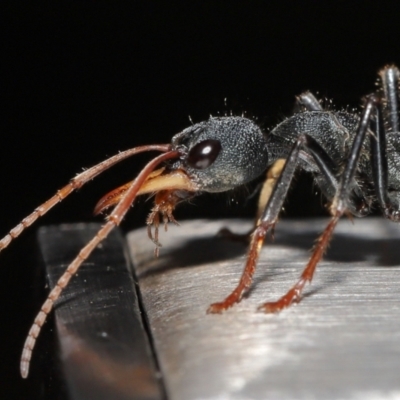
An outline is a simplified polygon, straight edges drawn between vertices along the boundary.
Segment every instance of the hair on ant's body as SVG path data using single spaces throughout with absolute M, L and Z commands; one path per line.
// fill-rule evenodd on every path
M 94 212 L 99 213 L 113 206 L 105 224 L 69 265 L 45 301 L 28 334 L 21 358 L 21 375 L 27 377 L 33 348 L 46 318 L 62 291 L 94 249 L 120 223 L 137 196 L 148 193 L 155 193 L 154 206 L 147 220 L 150 237 L 156 245 L 156 254 L 159 248 L 158 231 L 160 223 L 176 222 L 172 213 L 177 204 L 203 192 L 217 193 L 227 191 L 243 185 L 268 172 L 260 195 L 255 226 L 252 232 L 246 264 L 238 286 L 221 302 L 212 304 L 208 309 L 208 313 L 220 313 L 239 302 L 251 285 L 261 247 L 268 232 L 274 229 L 296 169 L 301 169 L 311 173 L 316 183 L 330 203 L 331 219 L 316 243 L 309 261 L 297 283 L 279 300 L 261 305 L 258 309 L 265 312 L 277 312 L 300 300 L 304 284 L 311 281 L 317 265 L 324 254 L 339 218 L 345 213 L 361 217 L 369 214 L 376 203 L 380 207 L 385 217 L 398 223 L 400 219 L 400 169 L 399 94 L 400 74 L 396 66 L 388 66 L 379 71 L 379 88 L 365 99 L 363 112 L 324 110 L 319 101 L 308 91 L 295 98 L 298 112 L 284 120 L 265 135 L 255 122 L 247 118 L 234 116 L 216 117 L 193 125 L 174 136 L 169 144 L 140 146 L 120 153 L 79 174 L 53 196 L 34 211 L 0 240 L 0 251 L 6 247 L 28 227 L 71 193 L 118 162 L 144 151 L 157 151 L 162 153 L 147 164 L 134 180 L 110 192 L 98 202 Z

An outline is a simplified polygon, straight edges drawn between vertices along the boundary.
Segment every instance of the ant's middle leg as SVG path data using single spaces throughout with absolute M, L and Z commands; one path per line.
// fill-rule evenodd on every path
M 378 92 L 382 99 L 381 105 L 383 113 L 383 122 L 386 133 L 399 133 L 399 110 L 398 106 L 399 94 L 400 72 L 396 66 L 387 66 L 380 71 L 379 72 L 379 83 L 380 89 Z
M 398 86 L 400 82 L 399 73 L 398 69 L 394 67 L 386 67 L 379 73 L 381 81 L 381 91 L 383 96 L 378 107 L 375 118 L 371 121 L 375 135 L 370 136 L 371 163 L 376 196 L 386 218 L 396 222 L 400 222 L 400 195 L 399 190 L 389 194 L 388 185 L 388 170 L 387 147 L 387 139 L 391 140 L 394 138 L 396 142 L 399 134 L 398 107 L 397 99 L 398 95 Z M 394 147 L 394 143 L 389 144 Z

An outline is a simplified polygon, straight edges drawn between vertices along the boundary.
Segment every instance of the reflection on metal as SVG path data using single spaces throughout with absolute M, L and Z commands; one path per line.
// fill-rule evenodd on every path
M 398 225 L 379 219 L 356 220 L 353 224 L 344 218 L 339 225 L 328 253 L 318 268 L 315 279 L 307 288 L 302 303 L 274 316 L 255 312 L 257 306 L 265 301 L 277 299 L 295 282 L 306 262 L 313 242 L 327 221 L 281 221 L 277 226 L 274 244 L 269 238 L 263 249 L 252 289 L 243 301 L 222 315 L 206 315 L 206 309 L 210 303 L 223 299 L 237 283 L 244 264 L 246 245 L 216 237 L 218 230 L 225 225 L 238 232 L 247 232 L 251 223 L 239 221 L 194 221 L 182 223 L 180 227 L 171 226 L 167 234 L 161 234 L 162 246 L 159 259 L 154 259 L 154 245 L 147 237 L 146 229 L 140 229 L 128 235 L 129 248 L 135 265 L 143 301 L 168 400 L 217 399 L 374 399 L 400 398 L 400 229 Z M 56 307 L 56 324 L 61 347 L 62 365 L 71 399 L 114 399 L 163 399 L 156 376 L 133 289 L 135 285 L 126 267 L 121 238 L 118 232 L 113 232 L 73 279 Z M 40 244 L 52 283 L 82 246 L 98 230 L 98 225 L 80 224 L 46 228 L 40 231 Z
M 400 227 L 379 218 L 354 221 L 342 220 L 337 228 L 333 242 L 324 260 L 319 266 L 313 284 L 307 288 L 302 303 L 276 315 L 256 313 L 257 306 L 268 300 L 276 300 L 290 288 L 304 267 L 313 243 L 327 221 L 283 221 L 278 224 L 274 244 L 269 239 L 263 249 L 252 289 L 243 301 L 222 315 L 206 315 L 208 304 L 223 299 L 237 283 L 242 271 L 246 246 L 216 237 L 216 233 L 223 225 L 244 233 L 251 225 L 238 221 L 193 221 L 170 227 L 168 233 L 161 235 L 162 246 L 159 259 L 153 258 L 153 246 L 143 228 L 128 235 L 129 246 L 133 259 L 161 370 L 169 400 L 211 399 L 373 399 L 400 398 Z

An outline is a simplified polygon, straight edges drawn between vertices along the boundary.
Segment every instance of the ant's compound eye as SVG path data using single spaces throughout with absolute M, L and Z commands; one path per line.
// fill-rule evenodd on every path
M 194 146 L 190 151 L 187 158 L 187 162 L 188 166 L 197 169 L 203 169 L 207 168 L 214 162 L 221 150 L 222 146 L 219 140 L 209 139 L 201 142 Z

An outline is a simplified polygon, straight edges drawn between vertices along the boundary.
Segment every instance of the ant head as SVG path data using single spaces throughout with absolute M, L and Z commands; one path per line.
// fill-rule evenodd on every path
M 207 121 L 196 124 L 175 135 L 170 145 L 162 145 L 165 156 L 158 156 L 165 160 L 173 158 L 167 166 L 154 171 L 154 167 L 160 163 L 157 158 L 150 162 L 141 172 L 137 182 L 138 188 L 137 195 L 148 193 L 156 193 L 161 191 L 208 192 L 223 192 L 247 183 L 256 178 L 266 170 L 268 161 L 267 142 L 261 130 L 255 123 L 248 119 L 240 117 L 222 117 L 220 118 L 211 118 Z M 136 180 L 120 187 L 105 195 L 96 205 L 95 215 L 120 201 L 125 193 Z M 154 150 L 153 146 L 143 146 L 143 148 L 137 148 L 137 152 Z
M 256 178 L 266 169 L 268 160 L 267 145 L 265 138 L 260 128 L 251 120 L 241 117 L 225 117 L 213 118 L 194 125 L 175 135 L 172 139 L 172 148 L 181 154 L 180 159 L 171 165 L 170 170 L 184 170 L 200 191 L 217 192 L 225 191 L 246 183 Z

